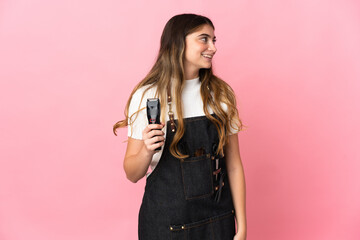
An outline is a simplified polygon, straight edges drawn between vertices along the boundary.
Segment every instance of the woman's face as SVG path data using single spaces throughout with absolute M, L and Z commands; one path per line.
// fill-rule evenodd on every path
M 204 68 L 210 68 L 212 64 L 212 59 L 217 49 L 216 50 L 215 44 L 216 38 L 214 34 L 214 30 L 209 24 L 205 24 L 196 31 L 186 36 L 185 43 L 185 53 L 184 66 L 185 70 L 190 76 L 194 73 L 198 73 L 199 69 Z

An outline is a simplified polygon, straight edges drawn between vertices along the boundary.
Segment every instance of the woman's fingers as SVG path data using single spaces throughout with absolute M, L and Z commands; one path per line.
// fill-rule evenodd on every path
M 160 146 L 164 145 L 164 141 L 163 140 L 161 141 L 158 140 L 147 144 L 145 143 L 146 146 L 148 150 L 153 151 L 159 147 L 162 147 Z M 150 139 L 147 141 L 151 141 L 154 139 Z
M 163 123 L 159 124 L 149 124 L 143 131 L 143 138 L 146 149 L 150 151 L 154 151 L 157 148 L 163 145 L 165 140 L 164 133 L 161 129 L 165 126 L 164 125 Z
M 166 139 L 162 136 L 155 136 L 153 137 L 145 140 L 143 141 L 147 141 L 148 144 L 153 144 L 157 142 L 163 141 Z
M 156 135 L 164 135 L 164 132 L 161 130 L 164 126 L 164 124 L 149 124 L 143 131 L 143 140 L 145 136 L 147 138 L 148 138 L 152 137 Z
M 163 136 L 164 134 L 165 133 L 161 130 L 153 130 L 148 133 L 147 134 L 148 137 L 151 138 L 155 136 Z
M 163 145 L 164 143 L 165 138 L 162 136 L 155 136 L 155 137 L 144 140 L 144 143 L 146 147 L 149 151 L 153 151 L 157 148 Z
M 155 129 L 161 129 L 165 126 L 162 124 L 149 124 L 143 131 L 143 135 L 145 132 L 145 134 L 150 132 Z
M 148 132 L 144 132 L 143 135 L 143 140 L 149 139 L 154 137 L 157 136 L 164 136 L 164 132 L 160 130 L 152 130 Z

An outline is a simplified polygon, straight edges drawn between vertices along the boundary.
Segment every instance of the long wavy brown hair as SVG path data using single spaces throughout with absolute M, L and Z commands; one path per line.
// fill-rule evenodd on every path
M 185 42 L 186 36 L 196 31 L 205 24 L 209 25 L 215 30 L 214 26 L 210 19 L 204 16 L 193 14 L 181 14 L 173 17 L 168 21 L 162 33 L 160 48 L 155 64 L 143 80 L 135 86 L 127 102 L 125 109 L 125 119 L 117 122 L 113 127 L 113 131 L 116 136 L 116 128 L 125 127 L 131 125 L 136 118 L 138 112 L 145 108 L 140 109 L 128 117 L 128 112 L 131 99 L 134 93 L 140 88 L 144 86 L 148 86 L 141 97 L 143 98 L 146 91 L 153 87 L 157 89 L 155 95 L 160 99 L 160 103 L 166 103 L 168 87 L 174 88 L 176 95 L 171 97 L 175 100 L 176 112 L 178 117 L 175 135 L 170 146 L 170 151 L 173 156 L 179 158 L 184 158 L 189 157 L 179 151 L 177 145 L 184 134 L 185 128 L 182 110 L 182 103 L 181 98 L 185 80 L 184 62 Z M 199 79 L 201 83 L 200 91 L 203 102 L 203 109 L 207 118 L 211 120 L 218 130 L 219 140 L 217 154 L 223 154 L 223 149 L 227 140 L 227 129 L 233 128 L 240 131 L 243 125 L 238 115 L 238 111 L 236 107 L 236 100 L 235 95 L 231 87 L 225 82 L 213 74 L 212 68 L 199 70 Z M 161 104 L 161 120 L 165 123 L 166 104 Z M 214 113 L 217 117 L 212 116 L 209 112 L 207 106 L 210 106 Z M 220 103 L 224 103 L 227 107 L 227 112 L 222 108 Z

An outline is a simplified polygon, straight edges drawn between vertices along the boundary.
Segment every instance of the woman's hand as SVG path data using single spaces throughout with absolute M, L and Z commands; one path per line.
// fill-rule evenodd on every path
M 159 147 L 163 146 L 165 141 L 164 133 L 161 129 L 166 125 L 163 123 L 159 124 L 150 124 L 144 129 L 142 133 L 142 137 L 144 142 L 145 148 L 148 153 L 149 154 L 153 155 L 156 151 L 154 150 Z

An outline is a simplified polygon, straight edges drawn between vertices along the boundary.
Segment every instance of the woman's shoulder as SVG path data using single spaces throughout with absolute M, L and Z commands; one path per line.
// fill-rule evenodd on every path
M 141 99 L 154 98 L 156 93 L 157 87 L 151 84 L 150 84 L 139 87 L 132 96 L 131 101 L 140 101 Z
M 140 110 L 141 112 L 146 106 L 146 102 L 148 98 L 154 98 L 156 93 L 157 87 L 150 84 L 149 85 L 145 85 L 140 87 L 135 91 L 131 97 L 130 103 L 129 106 L 129 114 L 131 114 Z

